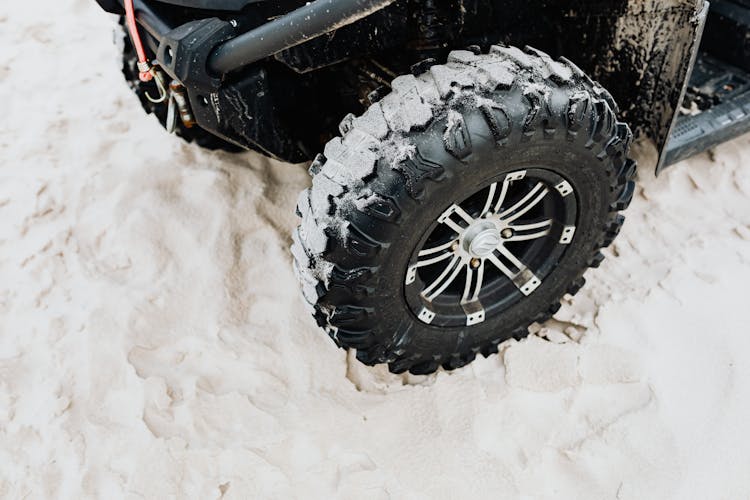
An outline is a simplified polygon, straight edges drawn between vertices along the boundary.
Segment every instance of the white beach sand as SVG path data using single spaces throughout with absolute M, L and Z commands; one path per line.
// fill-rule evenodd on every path
M 316 327 L 301 303 L 288 252 L 297 194 L 309 181 L 304 166 L 289 166 L 252 154 L 232 155 L 207 152 L 166 135 L 153 117 L 145 116 L 121 78 L 111 19 L 90 0 L 4 2 L 0 15 L 0 498 L 374 498 L 737 499 L 750 497 L 750 172 L 750 136 L 719 147 L 712 162 L 705 154 L 671 169 L 658 179 L 642 168 L 640 187 L 624 229 L 601 268 L 587 274 L 588 286 L 538 333 L 523 342 L 503 345 L 502 353 L 455 372 L 423 377 L 389 375 L 384 368 L 365 368 L 339 350 Z

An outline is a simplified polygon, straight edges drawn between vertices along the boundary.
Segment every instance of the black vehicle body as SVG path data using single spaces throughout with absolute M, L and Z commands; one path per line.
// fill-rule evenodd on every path
M 464 367 L 478 356 L 498 353 L 500 343 L 528 336 L 533 323 L 543 324 L 559 310 L 563 297 L 575 295 L 584 284 L 586 270 L 598 267 L 625 223 L 624 213 L 636 193 L 636 161 L 628 155 L 634 136 L 653 143 L 658 151 L 656 170 L 750 130 L 750 78 L 747 74 L 750 0 L 719 0 L 712 6 L 700 0 L 315 0 L 97 0 L 106 10 L 120 15 L 129 32 L 123 43 L 123 74 L 146 110 L 185 140 L 210 148 L 231 151 L 243 146 L 292 163 L 310 161 L 311 184 L 296 200 L 300 223 L 292 234 L 293 267 L 310 313 L 338 347 L 356 351 L 356 359 L 368 365 L 387 363 L 391 372 L 421 374 Z
M 348 113 L 361 113 L 369 103 L 388 91 L 387 83 L 395 76 L 446 58 L 448 50 L 476 46 L 483 50 L 497 41 L 517 46 L 532 45 L 552 55 L 567 57 L 604 85 L 621 105 L 621 116 L 640 137 L 652 138 L 660 154 L 660 167 L 744 132 L 750 123 L 746 114 L 748 55 L 748 0 L 719 0 L 710 10 L 704 0 L 318 0 L 310 4 L 297 0 L 135 0 L 136 15 L 153 58 L 164 71 L 185 86 L 198 126 L 226 140 L 286 161 L 300 162 L 312 159 L 326 141 L 336 134 L 338 121 Z M 122 0 L 97 0 L 106 11 L 123 14 Z M 696 56 L 699 60 L 696 82 L 689 83 Z M 680 106 L 690 108 L 695 102 L 699 109 L 680 117 Z M 698 47 L 708 17 L 708 23 L 701 52 Z

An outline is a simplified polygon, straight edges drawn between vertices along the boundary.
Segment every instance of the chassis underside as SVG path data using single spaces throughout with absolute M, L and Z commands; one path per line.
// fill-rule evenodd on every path
M 660 152 L 664 149 L 680 105 L 706 13 L 703 0 L 620 0 L 606 1 L 584 0 L 418 0 L 385 0 L 356 4 L 376 11 L 350 24 L 342 18 L 336 29 L 304 35 L 305 41 L 276 51 L 269 45 L 267 54 L 253 62 L 211 72 L 218 46 L 240 35 L 257 33 L 274 20 L 273 36 L 286 29 L 277 21 L 296 8 L 307 8 L 298 0 L 267 1 L 247 4 L 238 11 L 201 9 L 174 5 L 189 4 L 198 0 L 171 0 L 170 4 L 154 0 L 135 0 L 136 14 L 152 56 L 171 77 L 185 86 L 198 125 L 231 142 L 293 163 L 311 159 L 337 131 L 337 124 L 347 113 L 361 113 L 367 105 L 389 91 L 388 84 L 394 76 L 422 70 L 433 61 L 443 61 L 449 50 L 474 46 L 481 51 L 498 42 L 518 46 L 531 45 L 555 56 L 566 56 L 607 87 L 621 106 L 621 116 L 640 135 L 654 140 Z M 99 0 L 111 12 L 122 13 L 119 0 Z M 229 3 L 201 1 L 197 5 L 226 7 Z M 328 2 L 332 6 L 343 6 L 342 0 Z

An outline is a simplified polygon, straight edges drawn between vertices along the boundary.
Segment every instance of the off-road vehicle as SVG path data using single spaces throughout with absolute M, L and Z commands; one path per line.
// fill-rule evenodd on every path
M 653 143 L 660 154 L 657 170 L 747 130 L 750 123 L 748 0 L 719 0 L 710 7 L 699 0 L 268 0 L 96 0 L 106 11 L 119 15 L 124 37 L 123 72 L 147 112 L 153 113 L 169 131 L 203 146 L 234 151 L 248 148 L 291 163 L 311 161 L 312 187 L 300 194 L 297 210 L 302 222 L 291 237 L 294 266 L 313 316 L 338 346 L 356 350 L 357 360 L 370 365 L 387 362 L 391 371 L 421 374 L 464 366 L 478 355 L 495 353 L 502 341 L 527 336 L 529 325 L 550 319 L 565 294 L 574 295 L 584 284 L 583 273 L 603 260 L 601 251 L 618 235 L 634 191 L 635 163 L 627 155 L 634 136 Z

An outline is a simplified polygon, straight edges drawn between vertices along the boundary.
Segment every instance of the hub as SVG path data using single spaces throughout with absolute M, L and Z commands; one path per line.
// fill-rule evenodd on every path
M 472 257 L 479 258 L 484 258 L 491 254 L 500 244 L 502 240 L 500 232 L 494 223 L 489 221 L 479 221 L 472 224 L 466 231 L 463 238 L 463 247 Z

